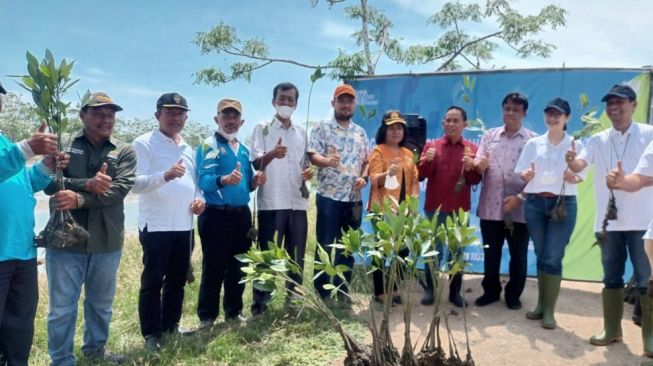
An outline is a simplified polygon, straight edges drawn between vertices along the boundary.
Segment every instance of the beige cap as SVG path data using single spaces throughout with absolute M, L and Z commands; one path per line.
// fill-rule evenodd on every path
M 217 107 L 217 112 L 220 113 L 226 109 L 231 108 L 235 109 L 237 111 L 241 114 L 242 114 L 242 107 L 240 101 L 233 99 L 226 98 L 221 100 L 220 100 Z

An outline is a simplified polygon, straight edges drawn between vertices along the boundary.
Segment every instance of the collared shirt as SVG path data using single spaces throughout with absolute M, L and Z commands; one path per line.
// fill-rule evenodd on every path
M 647 146 L 641 156 L 633 173 L 653 177 L 653 140 Z
M 238 144 L 238 149 L 235 153 L 228 141 L 220 134 L 217 131 L 214 135 L 207 137 L 202 145 L 198 147 L 196 160 L 198 169 L 198 177 L 199 187 L 203 190 L 205 199 L 207 204 L 232 206 L 234 207 L 247 205 L 249 201 L 250 189 L 250 184 L 253 174 L 253 169 L 249 159 L 249 150 L 241 143 Z M 224 186 L 218 182 L 222 177 L 230 174 L 236 168 L 238 161 L 241 165 L 240 169 L 242 176 L 241 181 L 235 185 L 228 185 Z
M 130 145 L 112 137 L 95 147 L 87 138 L 82 130 L 73 136 L 71 143 L 64 149 L 70 156 L 70 161 L 67 167 L 63 172 L 65 189 L 74 191 L 82 195 L 84 199 L 84 205 L 70 212 L 78 224 L 85 228 L 90 233 L 90 238 L 86 241 L 66 249 L 74 252 L 99 253 L 116 251 L 122 249 L 124 236 L 124 199 L 135 183 L 136 154 Z M 104 162 L 108 166 L 106 174 L 113 179 L 107 192 L 103 194 L 90 193 L 85 191 L 86 182 L 94 177 Z M 54 182 L 45 189 L 46 194 L 51 195 L 60 190 Z
M 418 166 L 420 179 L 427 178 L 426 197 L 424 208 L 425 212 L 434 212 L 439 206 L 442 212 L 453 212 L 461 208 L 466 211 L 470 210 L 471 203 L 470 198 L 472 185 L 478 184 L 482 177 L 473 170 L 463 172 L 462 158 L 466 155 L 474 158 L 478 146 L 462 138 L 454 144 L 446 135 L 439 139 L 428 141 L 423 148 Z M 426 162 L 426 151 L 430 148 L 435 148 L 437 155 L 431 162 Z M 455 192 L 455 188 L 460 176 L 462 171 L 466 183 L 459 192 Z
M 489 129 L 482 137 L 476 155 L 477 160 L 489 153 L 489 165 L 483 176 L 477 214 L 479 219 L 501 221 L 508 213 L 514 222 L 525 223 L 523 205 L 519 205 L 510 212 L 504 213 L 502 208 L 504 198 L 521 193 L 525 185 L 519 174 L 513 172 L 526 141 L 536 136 L 534 132 L 522 126 L 516 133 L 509 137 L 504 126 Z
M 321 195 L 336 201 L 349 202 L 357 202 L 362 200 L 360 190 L 354 190 L 356 179 L 361 176 L 363 166 L 367 161 L 369 146 L 367 136 L 363 128 L 351 121 L 347 129 L 343 127 L 332 116 L 331 120 L 321 122 L 312 131 L 309 143 L 308 153 L 318 153 L 326 157 L 331 150 L 335 150 L 341 157 L 339 167 L 318 168 L 317 178 L 318 182 L 317 192 Z
M 292 124 L 287 128 L 276 118 L 270 122 L 264 122 L 257 125 L 254 129 L 252 136 L 251 157 L 252 161 L 263 156 L 275 147 L 280 138 L 287 149 L 287 155 L 281 159 L 273 158 L 265 169 L 266 183 L 257 190 L 257 204 L 259 210 L 299 210 L 306 211 L 308 207 L 308 200 L 302 197 L 300 189 L 303 181 L 302 177 L 303 165 L 309 163 L 306 154 L 307 143 L 305 131 L 302 127 Z
M 402 146 L 399 151 L 394 150 L 384 143 L 376 146 L 372 151 L 369 158 L 370 195 L 368 203 L 368 212 L 372 209 L 374 203 L 378 203 L 382 209 L 383 201 L 387 195 L 399 202 L 401 190 L 402 180 L 405 185 L 405 196 L 419 196 L 419 183 L 417 167 L 413 161 L 413 151 Z M 394 189 L 389 189 L 384 186 L 379 186 L 376 180 L 376 175 L 387 171 L 395 158 L 400 158 L 399 169 L 396 176 L 399 186 Z
M 605 177 L 610 171 L 617 166 L 617 161 L 621 160 L 625 175 L 634 171 L 642 153 L 653 139 L 653 126 L 633 122 L 627 131 L 623 134 L 611 127 L 591 137 L 587 143 L 586 148 L 577 155 L 577 159 L 583 160 L 588 164 L 594 164 L 594 183 L 596 202 L 595 231 L 601 231 L 602 222 L 606 211 L 610 192 L 606 185 Z M 653 207 L 650 203 L 650 198 L 653 194 L 653 187 L 646 187 L 636 192 L 627 192 L 620 190 L 614 190 L 615 201 L 618 212 L 616 221 L 608 221 L 607 231 L 619 231 L 646 230 L 653 213 Z
M 533 162 L 535 174 L 532 180 L 528 183 L 524 189 L 524 193 L 536 193 L 549 192 L 557 195 L 561 193 L 564 180 L 564 173 L 568 166 L 565 160 L 565 156 L 571 145 L 572 141 L 572 137 L 565 133 L 563 138 L 558 145 L 551 144 L 548 138 L 549 134 L 548 132 L 543 135 L 535 137 L 526 142 L 526 143 L 515 168 L 515 173 L 519 174 L 523 171 L 529 169 Z M 578 194 L 576 184 L 566 182 L 565 186 L 564 195 L 574 196 Z M 575 148 L 577 152 L 582 151 L 583 145 L 581 141 L 575 141 Z M 577 175 L 584 179 L 585 173 L 587 169 Z
M 4 135 L 0 134 L 0 198 L 0 255 L 0 261 L 11 260 L 28 260 L 36 257 L 36 249 L 34 243 L 34 209 L 36 202 L 33 193 L 42 190 L 51 182 L 50 171 L 40 162 L 26 169 L 26 154 L 19 144 L 15 144 L 8 140 Z
M 136 138 L 132 143 L 137 156 L 136 179 L 132 192 L 139 195 L 139 210 L 138 225 L 141 230 L 147 227 L 148 232 L 181 231 L 188 231 L 192 229 L 192 213 L 190 206 L 195 198 L 201 199 L 201 191 L 196 188 L 196 170 L 194 152 L 181 136 L 178 144 L 172 139 L 163 134 L 158 128 Z M 165 172 L 182 158 L 186 171 L 183 176 L 166 182 L 164 178 Z

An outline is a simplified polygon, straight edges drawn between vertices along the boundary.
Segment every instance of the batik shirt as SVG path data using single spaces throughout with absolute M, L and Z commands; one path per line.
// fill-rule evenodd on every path
M 353 189 L 357 178 L 361 176 L 363 167 L 367 160 L 369 148 L 367 136 L 363 128 L 351 121 L 348 128 L 341 127 L 332 116 L 331 120 L 324 121 L 314 128 L 311 135 L 308 148 L 308 153 L 318 153 L 326 157 L 331 150 L 336 152 L 341 156 L 340 164 L 336 167 L 318 168 L 317 178 L 318 182 L 317 193 L 324 197 L 343 202 L 356 202 L 361 201 L 361 191 Z

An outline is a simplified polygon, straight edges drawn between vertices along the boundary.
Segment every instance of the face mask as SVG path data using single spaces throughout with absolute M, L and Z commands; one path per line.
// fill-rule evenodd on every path
M 285 119 L 289 119 L 291 116 L 294 110 L 295 109 L 289 106 L 279 105 L 281 106 L 276 106 L 276 113 L 280 118 Z
M 230 142 L 234 140 L 237 136 L 237 132 L 233 133 L 227 133 L 221 130 L 217 132 L 219 132 L 226 140 Z

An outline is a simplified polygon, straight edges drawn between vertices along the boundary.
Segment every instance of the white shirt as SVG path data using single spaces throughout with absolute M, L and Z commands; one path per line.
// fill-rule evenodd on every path
M 653 140 L 646 148 L 642 154 L 634 171 L 634 173 L 647 176 L 653 177 Z
M 202 192 L 196 186 L 196 170 L 194 152 L 182 137 L 179 144 L 156 129 L 138 137 L 131 143 L 137 155 L 136 179 L 132 192 L 139 195 L 139 208 L 138 227 L 142 230 L 147 226 L 148 232 L 178 231 L 187 231 L 192 229 L 192 213 L 190 206 L 195 198 L 203 200 L 201 196 Z M 186 169 L 184 176 L 166 182 L 163 175 L 173 164 L 177 163 L 181 158 Z
M 609 197 L 609 190 L 606 185 L 605 177 L 610 171 L 617 166 L 617 161 L 621 160 L 625 174 L 633 173 L 642 153 L 653 139 L 653 126 L 632 122 L 628 130 L 623 134 L 611 127 L 591 137 L 585 149 L 576 156 L 590 164 L 594 164 L 595 172 L 594 183 L 596 202 L 595 230 L 600 232 L 602 223 L 606 210 Z M 635 192 L 631 193 L 620 190 L 614 190 L 616 204 L 618 211 L 618 220 L 608 222 L 607 231 L 619 231 L 646 230 L 650 219 L 653 215 L 653 207 L 650 203 L 650 198 L 653 193 L 653 187 L 647 187 Z
M 564 137 L 557 146 L 552 144 L 549 140 L 548 132 L 543 135 L 531 138 L 525 144 L 515 168 L 515 172 L 519 173 L 530 168 L 531 163 L 534 163 L 535 174 L 532 180 L 528 183 L 524 189 L 524 193 L 536 193 L 549 192 L 557 195 L 560 194 L 564 180 L 564 172 L 567 168 L 567 164 L 565 161 L 565 155 L 567 151 L 571 146 L 572 138 L 565 133 Z M 577 195 L 577 189 L 576 185 L 568 182 L 565 185 L 564 195 Z M 575 147 L 576 151 L 581 151 L 584 145 L 579 141 L 575 141 Z M 578 175 L 583 178 L 587 169 L 585 169 Z
M 281 159 L 274 158 L 265 169 L 266 183 L 258 188 L 257 200 L 258 210 L 307 210 L 309 201 L 301 196 L 300 188 L 302 183 L 303 164 L 310 164 L 305 152 L 307 143 L 305 129 L 292 123 L 287 130 L 276 117 L 272 122 L 262 122 L 255 127 L 252 136 L 250 160 L 252 161 L 263 156 L 274 148 L 281 137 L 283 145 L 287 146 L 287 155 Z

